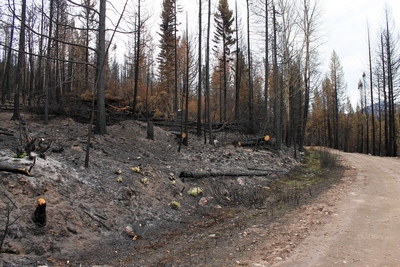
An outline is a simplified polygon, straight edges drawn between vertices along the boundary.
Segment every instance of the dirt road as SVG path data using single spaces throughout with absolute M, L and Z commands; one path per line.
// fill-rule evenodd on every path
M 400 266 L 400 160 L 396 158 L 383 158 L 357 154 L 341 153 L 341 158 L 357 171 L 356 178 L 343 198 L 336 203 L 336 213 L 332 215 L 332 219 L 325 225 L 305 239 L 294 251 L 291 257 L 274 266 Z

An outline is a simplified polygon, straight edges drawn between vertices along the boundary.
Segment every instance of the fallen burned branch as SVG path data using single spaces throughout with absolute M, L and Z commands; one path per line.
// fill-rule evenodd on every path
M 130 112 L 130 107 L 128 106 L 124 107 L 120 107 L 114 106 L 110 104 L 109 103 L 108 107 L 118 112 L 123 112 L 127 111 L 125 112 Z
M 284 172 L 284 170 L 278 170 L 272 169 L 262 168 L 264 169 L 252 167 L 248 167 L 247 169 L 253 171 L 268 172 L 274 172 L 278 173 L 279 172 Z
M 196 179 L 208 177 L 230 177 L 249 176 L 268 176 L 272 174 L 273 173 L 272 171 L 264 172 L 212 172 L 200 171 L 192 172 L 188 171 L 185 171 L 181 172 L 179 177 L 182 178 L 192 178 Z
M 111 229 L 103 222 L 99 219 L 96 218 L 95 215 L 93 215 L 84 209 L 83 207 L 79 206 L 83 212 L 89 216 L 90 218 L 99 223 L 103 226 L 108 230 L 111 231 Z M 102 219 L 107 219 L 102 216 L 100 216 L 96 214 L 96 216 L 97 216 Z
M 51 139 L 46 142 L 43 141 L 46 141 L 42 138 L 40 138 L 38 143 L 36 151 L 38 152 L 40 157 L 44 159 L 46 159 L 46 157 L 45 152 L 51 147 L 52 141 Z
M 22 139 L 22 135 L 26 140 L 26 144 L 23 148 L 22 145 L 22 140 L 21 141 L 21 146 L 15 148 L 16 157 L 19 158 L 24 158 L 27 154 L 31 160 L 35 157 L 32 153 L 33 152 L 37 152 L 40 158 L 46 159 L 46 157 L 45 152 L 48 151 L 52 144 L 52 140 L 50 139 L 46 140 L 42 138 L 31 137 L 26 125 L 20 128 L 20 132 L 21 139 Z
M 254 146 L 259 145 L 264 143 L 268 143 L 270 139 L 270 137 L 269 135 L 265 135 L 265 136 L 253 139 L 247 140 L 237 141 L 233 141 L 232 144 L 236 147 Z
M 2 135 L 13 136 L 15 135 L 11 132 L 0 130 L 0 134 Z
M 31 172 L 32 169 L 36 162 L 36 157 L 33 157 L 33 162 L 30 166 L 29 169 L 22 167 L 17 167 L 4 163 L 0 163 L 0 171 L 10 172 L 14 173 L 23 174 L 29 176 L 30 176 Z

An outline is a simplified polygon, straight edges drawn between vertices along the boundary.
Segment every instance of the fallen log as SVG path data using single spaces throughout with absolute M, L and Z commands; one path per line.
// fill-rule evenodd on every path
M 236 147 L 241 147 L 252 146 L 259 145 L 263 143 L 268 143 L 270 139 L 270 136 L 268 135 L 264 135 L 266 136 L 256 138 L 254 139 L 246 140 L 238 141 L 240 140 L 234 141 L 231 143 Z
M 282 170 L 266 169 L 257 168 L 253 167 L 249 167 L 246 169 L 254 171 L 271 172 L 275 172 L 273 173 L 281 172 L 285 172 Z
M 108 230 L 111 231 L 110 227 L 109 227 L 103 222 L 101 220 L 96 218 L 95 215 L 102 219 L 106 220 L 107 219 L 102 216 L 96 214 L 94 215 L 87 211 L 86 211 L 84 207 L 80 204 L 79 207 L 82 211 L 90 217 L 90 218 L 99 223 L 103 226 Z
M 171 134 L 176 136 L 177 138 L 181 138 L 181 132 L 175 131 L 170 131 Z
M 108 104 L 108 107 L 118 112 L 126 112 L 124 111 L 130 112 L 130 108 L 129 106 L 121 107 L 114 106 L 110 104 Z
M 210 177 L 229 177 L 250 176 L 267 176 L 271 175 L 274 171 L 262 172 L 220 172 L 216 171 L 212 172 L 200 171 L 196 171 L 192 172 L 188 171 L 184 171 L 180 173 L 179 177 L 182 178 L 192 178 L 196 179 Z
M 0 171 L 10 172 L 12 173 L 23 174 L 29 176 L 31 175 L 31 171 L 36 162 L 36 157 L 33 158 L 33 162 L 32 164 L 29 168 L 29 169 L 22 167 L 17 167 L 4 163 L 0 163 Z
M 0 171 L 3 171 L 8 172 L 22 174 L 30 176 L 30 171 L 28 169 L 21 167 L 20 168 L 9 165 L 3 164 L 5 163 L 0 163 Z

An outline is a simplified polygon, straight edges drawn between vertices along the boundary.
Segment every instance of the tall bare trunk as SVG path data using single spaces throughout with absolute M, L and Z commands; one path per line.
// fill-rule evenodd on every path
M 50 1 L 50 5 L 49 24 L 48 39 L 47 46 L 47 50 L 46 54 L 47 56 L 46 60 L 46 64 L 44 76 L 45 96 L 44 115 L 44 124 L 47 125 L 49 121 L 49 95 L 50 79 L 51 63 L 50 57 L 51 55 L 51 42 L 52 38 L 53 18 L 53 6 L 54 1 Z
M 187 12 L 186 15 L 186 56 L 185 77 L 185 93 L 184 91 L 185 99 L 185 113 L 184 130 L 185 136 L 183 139 L 183 145 L 188 146 L 188 127 L 189 107 L 189 73 L 190 69 L 189 58 L 190 53 L 189 52 L 189 47 L 188 26 L 188 21 Z
M 310 22 L 309 14 L 309 6 L 307 0 L 304 0 L 303 4 L 304 12 L 303 23 L 303 27 L 305 42 L 304 40 L 305 46 L 305 58 L 303 74 L 304 86 L 304 106 L 302 120 L 302 125 L 301 138 L 299 141 L 299 148 L 303 150 L 305 140 L 307 120 L 308 120 L 309 105 L 310 93 L 310 30 L 309 26 Z
M 17 65 L 16 86 L 14 97 L 14 108 L 13 115 L 11 119 L 14 120 L 19 120 L 20 118 L 20 93 L 24 84 L 24 76 L 25 54 L 25 34 L 26 12 L 26 0 L 22 0 L 21 17 L 21 22 L 19 40 L 18 61 Z
M 273 59 L 274 61 L 273 66 L 274 100 L 274 107 L 275 119 L 276 149 L 278 150 L 282 149 L 281 148 L 282 139 L 281 126 L 280 103 L 279 98 L 280 95 L 278 86 L 279 86 L 278 80 L 278 76 L 277 49 L 277 27 L 276 14 L 275 5 L 273 2 L 273 33 L 274 37 L 273 50 Z
M 100 0 L 99 25 L 99 34 L 97 56 L 97 75 L 96 79 L 97 91 L 97 110 L 96 131 L 100 134 L 107 134 L 106 125 L 105 102 L 105 77 L 104 68 L 106 57 L 105 36 L 106 4 L 106 0 Z
M 202 125 L 201 121 L 202 117 L 201 115 L 202 109 L 201 107 L 202 103 L 202 55 L 202 0 L 199 0 L 199 25 L 198 32 L 199 30 L 198 36 L 199 34 L 198 47 L 198 80 L 197 101 L 197 130 L 196 132 L 197 136 L 201 136 L 202 132 Z
M 141 40 L 141 0 L 138 0 L 138 13 L 137 17 L 136 38 L 136 44 L 135 59 L 134 80 L 134 85 L 133 106 L 132 108 L 135 115 L 136 110 L 137 98 L 138 89 L 139 69 L 140 58 Z
M 266 129 L 267 124 L 268 126 L 269 113 L 268 108 L 268 102 L 269 84 L 269 80 L 268 82 L 269 76 L 269 23 L 268 18 L 269 20 L 268 11 L 268 0 L 265 0 L 265 41 L 264 39 L 265 47 L 265 66 L 264 87 L 265 107 L 265 127 L 264 132 Z
M 249 19 L 250 15 L 249 10 L 249 0 L 246 0 L 247 6 L 247 35 L 248 63 L 248 71 L 249 93 L 248 97 L 249 115 L 250 132 L 253 133 L 255 129 L 253 128 L 255 127 L 254 122 L 254 106 L 253 101 L 254 103 L 253 97 L 254 91 L 253 87 L 252 68 L 251 52 L 250 39 L 250 24 Z
M 3 105 L 8 97 L 5 96 L 9 96 L 10 91 L 11 69 L 12 56 L 13 44 L 14 35 L 15 21 L 15 14 L 13 13 L 10 36 L 9 37 L 9 46 L 7 50 L 7 56 L 2 87 L 2 99 L 1 101 Z M 15 10 L 15 1 L 13 1 L 13 10 Z
M 239 60 L 240 52 L 239 44 L 238 23 L 238 15 L 237 0 L 235 0 L 235 12 L 236 20 L 235 18 L 236 28 L 236 57 L 235 78 L 235 119 L 238 123 L 239 120 L 240 112 L 240 58 Z
M 372 133 L 372 154 L 375 155 L 376 155 L 376 141 L 375 122 L 374 104 L 373 89 L 373 84 L 372 75 L 373 75 L 372 71 L 372 67 L 371 48 L 370 40 L 369 25 L 368 28 L 368 44 L 369 64 L 369 73 L 370 91 L 371 109 L 371 113 Z
M 210 67 L 209 63 L 210 51 L 210 38 L 211 18 L 211 0 L 209 0 L 208 3 L 208 17 L 207 22 L 208 20 L 207 29 L 207 34 L 206 55 L 206 79 L 205 83 L 206 87 L 207 115 L 208 126 L 209 136 L 209 143 L 214 145 L 214 143 L 212 131 L 211 110 L 210 97 Z
M 178 63 L 177 44 L 177 7 L 176 0 L 174 2 L 174 99 L 173 110 L 175 114 L 177 114 L 178 108 Z

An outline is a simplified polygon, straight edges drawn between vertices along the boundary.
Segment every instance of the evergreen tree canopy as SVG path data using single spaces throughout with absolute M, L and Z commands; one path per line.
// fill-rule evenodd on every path
M 223 51 L 226 55 L 230 55 L 230 46 L 234 44 L 235 40 L 232 35 L 236 31 L 232 27 L 234 20 L 233 15 L 233 11 L 229 9 L 229 6 L 227 0 L 220 0 L 217 11 L 214 18 L 216 29 L 214 40 L 215 44 L 220 44 L 222 41 Z
M 157 59 L 159 63 L 160 77 L 160 82 L 164 88 L 168 92 L 172 92 L 173 82 L 173 75 L 175 56 L 174 52 L 175 38 L 175 26 L 176 22 L 175 5 L 176 0 L 164 0 L 163 2 L 161 16 L 160 33 L 159 31 L 160 39 L 160 53 Z

